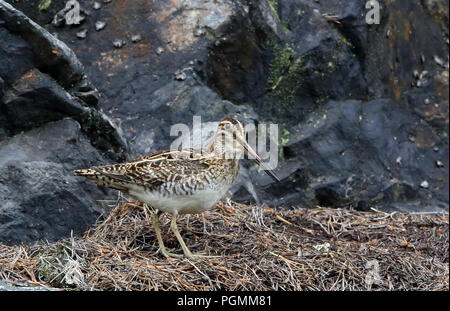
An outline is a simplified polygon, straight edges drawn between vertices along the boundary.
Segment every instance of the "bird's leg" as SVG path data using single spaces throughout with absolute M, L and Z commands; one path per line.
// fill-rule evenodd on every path
M 173 214 L 170 226 L 171 229 L 174 233 L 177 239 L 181 246 L 186 257 L 191 258 L 193 258 L 193 255 L 186 245 L 183 239 L 180 234 L 176 223 L 177 215 L 175 214 Z
M 186 245 L 180 233 L 179 232 L 176 222 L 177 216 L 175 213 L 172 217 L 170 228 L 174 233 L 177 239 L 181 246 L 186 257 L 191 259 L 194 258 L 198 257 L 205 258 L 216 258 L 221 256 L 212 256 L 200 254 L 193 254 Z
M 152 216 L 152 221 L 153 225 L 157 238 L 160 252 L 167 258 L 174 257 L 175 257 L 179 258 L 183 256 L 178 254 L 169 253 L 165 247 L 162 237 L 159 225 L 159 216 L 162 212 L 158 210 L 155 214 L 154 212 Z

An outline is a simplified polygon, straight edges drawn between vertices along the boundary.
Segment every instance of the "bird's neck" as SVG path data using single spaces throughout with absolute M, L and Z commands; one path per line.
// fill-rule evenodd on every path
M 220 159 L 236 160 L 238 162 L 242 157 L 243 153 L 243 149 L 232 137 L 220 135 L 216 135 L 212 141 L 211 141 L 207 147 L 208 152 L 213 156 Z

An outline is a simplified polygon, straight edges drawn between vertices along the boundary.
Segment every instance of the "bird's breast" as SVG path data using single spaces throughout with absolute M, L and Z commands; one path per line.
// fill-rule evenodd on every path
M 228 186 L 219 187 L 199 190 L 184 194 L 169 194 L 164 192 L 140 190 L 130 190 L 129 194 L 139 200 L 146 203 L 159 210 L 173 214 L 192 214 L 201 213 L 214 207 L 217 202 L 223 197 L 230 187 Z

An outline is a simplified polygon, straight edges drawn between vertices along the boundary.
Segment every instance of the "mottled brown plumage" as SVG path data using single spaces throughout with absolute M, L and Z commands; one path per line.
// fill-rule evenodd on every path
M 203 190 L 212 186 L 211 182 L 215 183 L 215 186 L 232 184 L 236 178 L 239 168 L 239 161 L 235 159 L 222 159 L 215 157 L 215 154 L 210 153 L 203 155 L 192 150 L 185 151 L 167 151 L 143 157 L 128 163 L 101 166 L 75 171 L 76 175 L 83 176 L 102 186 L 113 188 L 127 193 L 131 185 L 142 186 L 147 191 L 155 191 L 165 195 L 177 194 L 180 195 L 192 195 L 194 191 Z
M 168 253 L 165 248 L 159 230 L 158 218 L 160 212 L 167 212 L 173 215 L 171 227 L 180 243 L 186 256 L 190 257 L 194 256 L 185 245 L 176 226 L 176 218 L 177 214 L 199 213 L 212 208 L 223 197 L 235 180 L 239 170 L 239 160 L 245 150 L 255 156 L 257 161 L 261 161 L 245 140 L 245 129 L 239 121 L 232 119 L 225 119 L 219 125 L 216 134 L 210 144 L 202 152 L 193 149 L 168 151 L 142 157 L 128 163 L 98 166 L 87 169 L 75 170 L 75 175 L 83 176 L 99 185 L 120 190 L 139 200 L 152 206 L 157 209 L 158 213 L 154 215 L 153 222 L 157 235 L 161 252 L 168 257 L 177 255 Z

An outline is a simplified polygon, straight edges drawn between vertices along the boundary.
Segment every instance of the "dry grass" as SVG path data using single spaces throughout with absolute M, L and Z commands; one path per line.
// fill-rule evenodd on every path
M 12 246 L 0 245 L 0 279 L 16 285 L 37 285 L 45 287 L 84 290 L 340 290 L 449 290 L 448 244 L 449 238 L 449 218 L 414 214 L 372 212 L 364 213 L 340 209 L 280 210 L 243 205 L 229 201 L 219 203 L 216 209 L 203 214 L 179 217 L 178 223 L 181 233 L 192 251 L 220 255 L 220 258 L 202 259 L 166 259 L 157 252 L 156 238 L 152 229 L 150 217 L 152 211 L 136 202 L 126 202 L 122 199 L 106 219 L 101 221 L 83 237 L 73 237 L 53 243 L 42 243 L 32 246 Z M 182 252 L 174 236 L 169 230 L 169 217 L 162 217 L 162 228 L 166 247 Z

